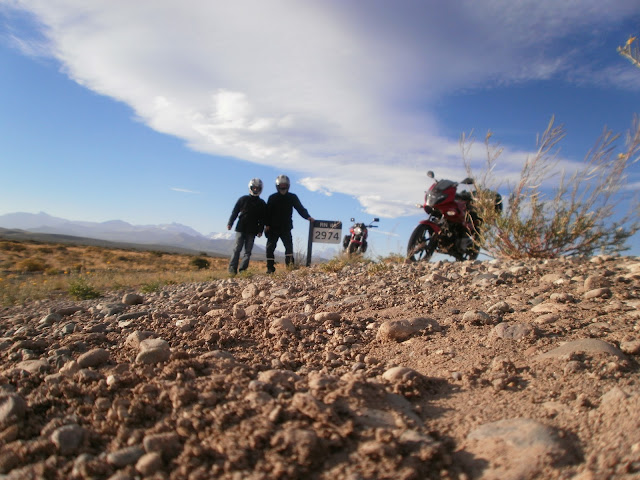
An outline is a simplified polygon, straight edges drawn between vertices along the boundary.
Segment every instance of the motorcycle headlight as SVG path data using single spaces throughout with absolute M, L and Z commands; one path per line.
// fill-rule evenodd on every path
M 354 233 L 358 235 L 362 234 L 362 229 L 361 227 L 357 227 L 354 229 Z

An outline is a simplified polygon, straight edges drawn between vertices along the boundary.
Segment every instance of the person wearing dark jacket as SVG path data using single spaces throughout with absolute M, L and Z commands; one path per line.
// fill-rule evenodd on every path
M 291 232 L 293 226 L 292 215 L 294 207 L 303 219 L 313 222 L 314 220 L 303 206 L 297 196 L 289 191 L 290 183 L 288 176 L 284 175 L 279 175 L 276 180 L 276 186 L 277 192 L 273 194 L 268 198 L 267 207 L 267 219 L 265 225 L 265 232 L 267 239 L 266 251 L 267 263 L 267 274 L 275 273 L 275 250 L 278 240 L 281 239 L 285 249 L 285 262 L 286 266 L 293 266 L 294 262 L 293 249 L 293 242 Z
M 236 230 L 236 240 L 228 268 L 229 273 L 234 275 L 247 269 L 249 265 L 250 258 L 256 235 L 261 238 L 263 232 L 266 218 L 267 208 L 265 201 L 260 198 L 263 187 L 263 182 L 258 178 L 254 178 L 248 183 L 250 195 L 244 195 L 237 200 L 228 222 L 227 229 L 230 231 L 237 217 L 238 219 Z M 238 265 L 241 252 L 244 247 L 244 255 L 242 263 L 238 270 Z

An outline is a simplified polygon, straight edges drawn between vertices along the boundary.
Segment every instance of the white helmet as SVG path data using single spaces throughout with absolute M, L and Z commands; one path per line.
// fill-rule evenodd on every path
M 276 188 L 279 190 L 285 190 L 289 189 L 290 185 L 290 180 L 288 176 L 284 175 L 281 175 L 276 178 Z
M 258 196 L 261 194 L 263 187 L 263 183 L 261 179 L 257 178 L 253 178 L 249 183 L 248 185 L 250 193 L 250 195 L 254 196 Z

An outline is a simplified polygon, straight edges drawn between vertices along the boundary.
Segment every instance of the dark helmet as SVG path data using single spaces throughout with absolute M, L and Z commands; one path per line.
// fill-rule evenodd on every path
M 279 190 L 288 190 L 290 186 L 290 180 L 288 176 L 284 175 L 281 175 L 276 178 L 276 188 Z
M 253 178 L 249 183 L 248 185 L 250 193 L 250 195 L 254 196 L 258 196 L 261 194 L 263 187 L 263 183 L 261 179 L 257 178 Z

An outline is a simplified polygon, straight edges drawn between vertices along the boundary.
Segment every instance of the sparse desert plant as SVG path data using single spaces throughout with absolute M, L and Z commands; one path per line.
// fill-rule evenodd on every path
M 378 260 L 381 263 L 391 264 L 396 263 L 404 263 L 406 259 L 406 256 L 400 253 L 391 253 L 383 257 L 379 257 Z
M 159 291 L 162 287 L 164 283 L 158 280 L 153 280 L 153 281 L 143 284 L 140 288 L 140 290 L 144 293 L 151 293 Z
M 373 276 L 383 274 L 383 273 L 388 271 L 392 268 L 390 263 L 386 263 L 378 262 L 376 263 L 370 263 L 367 267 L 367 274 Z
M 7 251 L 13 251 L 18 252 L 25 251 L 27 248 L 23 244 L 16 242 L 5 241 L 0 244 L 0 249 Z
M 101 293 L 93 286 L 88 282 L 86 278 L 82 277 L 78 277 L 69 281 L 68 293 L 73 297 L 80 300 L 84 300 L 98 298 L 101 296 Z
M 204 269 L 208 269 L 210 267 L 210 263 L 207 259 L 200 257 L 194 257 L 190 262 L 190 264 L 200 270 Z
M 338 272 L 342 270 L 346 264 L 343 259 L 338 257 L 331 259 L 327 262 L 320 265 L 321 270 L 327 272 L 334 273 Z
M 43 272 L 47 270 L 48 266 L 46 262 L 42 259 L 37 257 L 32 257 L 34 258 L 29 258 L 24 260 L 19 263 L 18 267 L 24 272 L 34 273 L 35 272 Z
M 594 146 L 587 154 L 582 164 L 568 177 L 559 171 L 556 148 L 566 133 L 562 126 L 555 126 L 553 117 L 546 130 L 538 139 L 536 153 L 526 159 L 515 185 L 510 186 L 502 213 L 496 209 L 494 192 L 501 188 L 494 173 L 503 149 L 491 141 L 490 132 L 484 140 L 487 156 L 486 165 L 481 175 L 474 175 L 468 157 L 471 143 L 463 136 L 461 141 L 463 156 L 468 173 L 475 181 L 474 203 L 483 222 L 478 241 L 488 255 L 498 258 L 552 258 L 563 256 L 621 252 L 626 249 L 626 242 L 640 227 L 640 209 L 634 204 L 625 215 L 620 205 L 624 198 L 626 177 L 629 167 L 638 161 L 640 150 L 640 124 L 635 116 L 624 149 L 617 154 L 616 143 L 619 137 L 606 128 Z
M 143 289 L 153 290 L 165 285 L 185 283 L 198 283 L 227 277 L 228 258 L 207 256 L 211 266 L 207 269 L 195 269 L 190 265 L 193 255 L 173 253 L 164 253 L 160 256 L 143 251 L 125 250 L 117 248 L 99 247 L 88 248 L 82 245 L 61 246 L 57 243 L 44 246 L 40 243 L 27 240 L 19 242 L 2 240 L 0 246 L 0 305 L 12 305 L 35 300 L 70 294 L 70 281 L 73 292 L 82 292 L 82 288 L 76 287 L 77 278 L 81 276 L 97 292 L 119 291 L 123 289 Z M 42 275 L 32 272 L 26 272 L 20 263 L 33 258 L 44 260 L 47 266 Z M 54 252 L 44 257 L 43 249 L 51 248 Z M 257 267 L 265 262 L 254 261 L 251 267 Z M 123 256 L 127 260 L 119 260 L 118 256 Z

